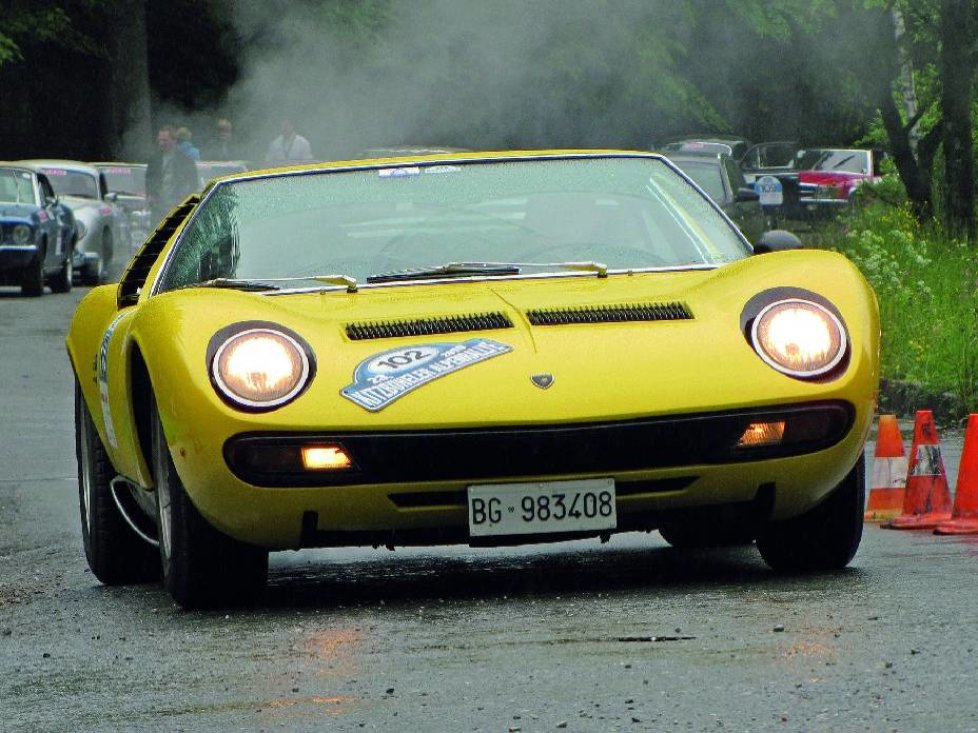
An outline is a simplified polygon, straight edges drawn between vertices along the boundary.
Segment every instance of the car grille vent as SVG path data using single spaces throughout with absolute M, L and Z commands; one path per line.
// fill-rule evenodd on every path
M 150 271 L 167 243 L 200 199 L 196 195 L 188 198 L 165 218 L 161 222 L 132 259 L 120 279 L 117 298 L 117 303 L 120 308 L 136 304 Z
M 546 309 L 537 309 L 528 311 L 527 316 L 531 324 L 537 326 L 619 322 L 690 320 L 694 316 L 683 302 L 635 304 Z
M 512 328 L 512 321 L 503 313 L 499 312 L 445 317 L 423 318 L 407 320 L 350 323 L 345 326 L 347 335 L 352 340 L 378 339 L 490 330 Z

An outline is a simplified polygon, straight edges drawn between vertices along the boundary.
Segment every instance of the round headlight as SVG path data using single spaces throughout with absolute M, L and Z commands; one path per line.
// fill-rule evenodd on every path
M 30 226 L 23 224 L 18 224 L 13 229 L 12 235 L 14 243 L 20 245 L 25 244 L 31 241 L 33 232 Z
M 751 340 L 759 356 L 772 367 L 788 375 L 803 378 L 815 377 L 827 373 L 840 363 L 846 353 L 847 343 L 845 332 L 839 319 L 825 307 L 816 303 L 799 299 L 787 299 L 767 305 L 755 318 L 751 331 Z
M 224 341 L 216 351 L 212 364 L 212 374 L 218 389 L 233 402 L 239 405 L 256 409 L 270 409 L 284 404 L 301 392 L 309 378 L 310 372 L 309 359 L 305 351 L 293 337 L 279 331 L 263 328 L 255 328 L 236 333 Z

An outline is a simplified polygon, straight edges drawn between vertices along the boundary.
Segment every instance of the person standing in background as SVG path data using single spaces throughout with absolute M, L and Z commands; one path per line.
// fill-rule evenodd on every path
M 147 198 L 150 207 L 153 227 L 176 205 L 200 187 L 197 169 L 194 160 L 177 148 L 177 141 L 172 126 L 162 126 L 157 135 L 158 151 L 148 161 L 145 178 Z
M 281 123 L 281 134 L 271 142 L 266 155 L 266 162 L 283 165 L 296 162 L 313 160 L 310 144 L 306 138 L 296 133 L 292 120 L 286 117 Z
M 218 118 L 215 126 L 216 134 L 214 141 L 207 150 L 208 155 L 210 160 L 238 160 L 243 159 L 239 144 L 234 137 L 232 122 L 226 118 Z
M 200 151 L 192 142 L 192 134 L 188 127 L 181 127 L 176 130 L 175 134 L 177 142 L 177 147 L 186 155 L 194 161 L 200 160 Z

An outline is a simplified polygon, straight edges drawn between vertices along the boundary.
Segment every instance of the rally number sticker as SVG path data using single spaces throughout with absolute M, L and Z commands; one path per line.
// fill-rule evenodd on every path
M 379 411 L 406 394 L 434 380 L 489 359 L 513 351 L 511 346 L 489 339 L 471 339 L 460 343 L 442 343 L 407 346 L 377 354 L 361 362 L 355 369 L 352 383 L 340 391 L 343 396 L 370 411 Z

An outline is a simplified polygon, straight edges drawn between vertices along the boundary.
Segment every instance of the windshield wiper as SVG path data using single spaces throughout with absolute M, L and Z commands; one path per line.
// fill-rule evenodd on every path
M 519 275 L 523 268 L 555 268 L 591 272 L 595 272 L 600 277 L 606 277 L 608 268 L 605 264 L 592 261 L 576 262 L 575 261 L 545 263 L 537 262 L 451 262 L 444 265 L 428 268 L 415 268 L 369 276 L 365 279 L 369 283 L 375 283 L 444 277 L 492 276 Z
M 420 279 L 425 279 L 435 277 L 463 277 L 475 275 L 511 275 L 520 274 L 520 265 L 512 263 L 467 262 L 451 262 L 444 265 L 427 268 L 414 268 L 368 276 L 365 282 L 372 283 Z
M 315 282 L 340 285 L 345 286 L 348 292 L 355 293 L 358 289 L 358 283 L 356 279 L 350 276 L 341 274 L 325 274 L 323 275 L 290 277 L 282 278 L 269 278 L 257 280 L 225 278 L 221 277 L 199 282 L 187 284 L 182 288 L 203 287 L 225 288 L 256 292 L 269 291 L 279 291 L 284 288 L 276 283 Z
M 209 280 L 184 285 L 181 289 L 199 287 L 207 287 L 231 289 L 253 292 L 270 291 L 278 290 L 281 288 L 266 281 L 223 278 L 214 278 Z

